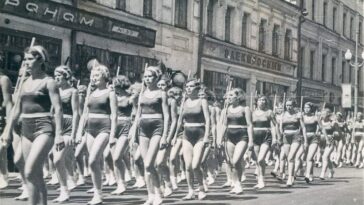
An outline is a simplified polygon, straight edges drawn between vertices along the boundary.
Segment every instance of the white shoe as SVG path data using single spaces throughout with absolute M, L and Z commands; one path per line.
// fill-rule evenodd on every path
M 241 178 L 241 182 L 247 181 L 245 180 L 248 178 L 244 175 L 246 174 L 242 174 Z
M 102 198 L 102 197 L 96 194 L 97 195 L 94 195 L 91 201 L 87 202 L 88 205 L 95 205 L 102 204 L 103 203 Z
M 341 168 L 343 166 L 343 162 L 340 161 L 338 167 L 339 168 Z
M 86 193 L 94 193 L 95 189 L 96 188 L 92 188 L 88 190 L 87 189 Z
M 59 183 L 59 181 L 56 173 L 53 173 L 51 179 L 47 184 L 50 185 L 55 185 Z
M 68 201 L 69 201 L 70 196 L 69 193 L 65 192 L 61 192 L 59 197 L 55 198 L 57 199 L 52 200 L 52 202 L 61 203 Z
M 126 190 L 125 184 L 120 184 L 122 185 L 118 185 L 117 189 L 112 192 L 111 191 L 111 195 L 119 195 L 123 194 Z
M 81 186 L 85 184 L 85 180 L 83 176 L 81 175 L 79 175 L 79 177 L 76 183 L 77 186 Z
M 146 205 L 153 205 L 154 199 L 155 198 L 154 195 L 149 195 L 147 201 L 143 204 Z
M 235 194 L 239 194 L 243 193 L 243 189 L 241 185 L 242 184 L 236 184 L 232 190 L 229 192 Z
M 111 186 L 115 185 L 116 183 L 115 175 L 113 173 L 109 175 L 108 185 Z
M 126 172 L 125 175 L 125 181 L 126 183 L 130 182 L 132 178 L 130 174 L 128 173 L 130 172 Z
M 334 178 L 334 172 L 335 174 L 334 170 L 330 170 L 328 174 L 328 178 Z
M 181 199 L 184 200 L 191 200 L 195 199 L 195 195 L 193 190 L 190 190 L 186 196 Z
M 207 182 L 206 180 L 203 180 L 203 184 L 204 190 L 206 193 L 208 191 L 208 187 Z
M 20 196 L 14 198 L 15 200 L 24 201 L 28 200 L 29 196 L 28 190 L 25 188 L 24 189 L 21 194 L 22 195 L 18 195 Z
M 71 191 L 76 188 L 77 185 L 76 184 L 73 179 L 68 179 L 67 182 L 67 186 L 69 191 Z
M 232 186 L 232 182 L 231 181 L 227 181 L 226 183 L 222 185 L 222 188 L 231 187 Z
M 5 176 L 1 176 L 3 177 L 0 177 L 0 189 L 3 189 L 7 187 L 8 186 L 8 182 Z
M 198 199 L 201 200 L 205 199 L 206 197 L 207 196 L 205 192 L 201 191 L 198 193 Z
M 171 188 L 168 186 L 166 186 L 163 193 L 163 196 L 166 197 L 170 196 L 173 192 Z
M 162 197 L 159 195 L 157 194 L 154 196 L 153 205 L 161 205 L 163 201 Z
M 170 179 L 172 187 L 173 190 L 177 190 L 178 188 L 176 177 L 170 177 Z
M 215 180 L 212 176 L 208 176 L 210 177 L 207 177 L 207 185 L 212 185 L 215 181 Z

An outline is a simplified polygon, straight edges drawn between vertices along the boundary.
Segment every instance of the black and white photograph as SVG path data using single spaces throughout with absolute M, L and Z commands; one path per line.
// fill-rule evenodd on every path
M 0 0 L 0 205 L 189 205 L 364 205 L 364 0 Z

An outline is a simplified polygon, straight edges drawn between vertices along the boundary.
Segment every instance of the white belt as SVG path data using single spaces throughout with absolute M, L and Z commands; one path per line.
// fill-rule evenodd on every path
M 91 113 L 89 113 L 88 116 L 90 118 L 109 118 L 110 120 L 110 115 L 106 114 Z
M 63 117 L 66 118 L 73 118 L 73 116 L 68 114 L 64 114 Z
M 243 128 L 243 129 L 248 127 L 244 125 L 229 125 L 226 127 L 231 128 Z
M 358 132 L 355 132 L 354 135 L 364 135 L 364 132 L 360 132 L 362 131 Z
M 201 127 L 205 126 L 205 123 L 184 123 L 184 127 Z
M 299 130 L 284 130 L 284 133 L 287 134 L 299 133 Z
M 53 115 L 50 113 L 22 113 L 20 117 L 23 118 L 33 118 L 46 117 L 50 117 Z
M 141 118 L 148 119 L 162 119 L 163 117 L 163 115 L 161 114 L 143 114 L 142 113 Z
M 270 131 L 270 128 L 258 127 L 254 127 L 253 130 L 257 130 Z
M 131 118 L 130 117 L 122 116 L 118 116 L 117 119 L 120 120 L 130 120 Z

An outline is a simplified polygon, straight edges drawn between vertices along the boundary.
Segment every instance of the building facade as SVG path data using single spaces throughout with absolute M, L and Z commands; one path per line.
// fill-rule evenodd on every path
M 244 1 L 222 0 L 204 0 L 203 23 L 203 32 L 204 36 L 202 53 L 201 58 L 201 73 L 203 80 L 216 94 L 218 98 L 221 98 L 227 86 L 226 75 L 234 77 L 233 86 L 242 88 L 246 91 L 249 102 L 257 94 L 266 94 L 273 100 L 275 94 L 282 98 L 285 92 L 287 96 L 294 95 L 296 90 L 297 76 L 297 30 L 299 11 L 298 7 L 291 3 L 285 1 L 257 0 Z
M 126 74 L 130 77 L 136 79 L 140 77 L 146 63 L 153 64 L 160 60 L 168 67 L 174 70 L 180 70 L 186 73 L 191 69 L 196 69 L 197 65 L 198 29 L 199 18 L 198 14 L 199 4 L 190 0 L 175 0 L 171 1 L 159 0 L 99 0 L 93 1 L 61 0 L 53 1 L 41 0 L 37 1 L 15 0 L 0 0 L 0 19 L 5 19 L 0 22 L 0 37 L 1 65 L 2 71 L 12 77 L 13 82 L 15 82 L 22 57 L 24 48 L 30 45 L 31 37 L 36 37 L 36 44 L 44 45 L 50 54 L 52 67 L 69 62 L 76 76 L 87 81 L 88 76 L 87 63 L 90 59 L 95 57 L 110 68 L 111 75 L 115 75 L 118 66 L 121 74 Z
M 303 73 L 302 92 L 306 99 L 321 104 L 324 102 L 334 104 L 337 110 L 341 108 L 341 84 L 346 83 L 351 83 L 354 87 L 355 69 L 344 58 L 345 53 L 349 48 L 355 56 L 355 46 L 356 34 L 358 37 L 358 52 L 359 56 L 363 52 L 364 38 L 363 24 L 364 20 L 363 14 L 364 10 L 364 4 L 363 0 L 306 0 L 302 2 L 308 13 L 302 25 L 301 52 Z M 363 93 L 364 89 L 363 72 L 362 67 L 359 71 L 359 107 L 363 108 Z

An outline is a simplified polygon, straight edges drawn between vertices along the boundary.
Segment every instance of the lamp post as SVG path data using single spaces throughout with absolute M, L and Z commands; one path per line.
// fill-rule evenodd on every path
M 352 58 L 352 54 L 349 48 L 346 52 L 345 54 L 345 58 L 349 63 L 352 67 L 354 67 L 355 72 L 354 89 L 354 116 L 356 117 L 357 112 L 358 108 L 358 75 L 359 67 L 363 66 L 364 65 L 364 50 L 363 53 L 361 55 L 363 62 L 361 63 L 358 62 L 358 41 L 359 31 L 356 32 L 355 51 L 355 56 L 354 63 L 352 63 L 350 62 Z

